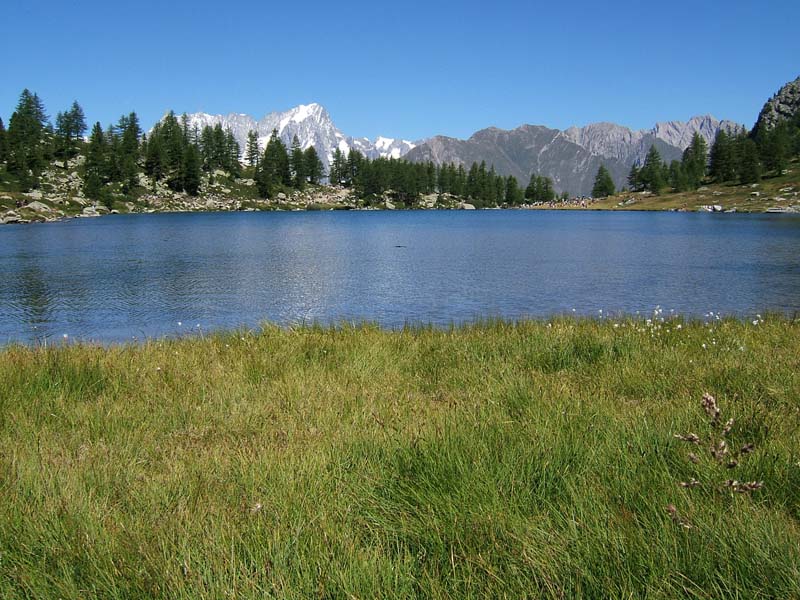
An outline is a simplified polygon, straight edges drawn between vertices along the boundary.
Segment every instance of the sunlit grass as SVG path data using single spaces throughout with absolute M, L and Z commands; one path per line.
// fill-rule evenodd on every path
M 373 327 L 266 329 L 111 348 L 71 345 L 42 348 L 10 347 L 0 353 L 0 598 L 292 598 L 605 597 L 788 598 L 797 596 L 800 564 L 800 323 L 781 318 L 688 322 L 652 320 L 556 320 L 514 324 L 498 321 L 447 330 L 421 327 L 392 332 Z M 721 484 L 720 465 L 686 458 L 693 446 L 673 436 L 709 426 L 700 403 L 705 391 L 714 395 L 724 416 L 736 419 L 729 444 L 754 443 L 754 450 L 731 471 L 737 481 L 763 481 L 763 489 L 739 494 Z M 694 479 L 703 484 L 688 490 L 678 484 Z

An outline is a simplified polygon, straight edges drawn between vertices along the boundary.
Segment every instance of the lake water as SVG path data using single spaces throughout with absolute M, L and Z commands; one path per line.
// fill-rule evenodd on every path
M 777 215 L 725 215 L 682 213 L 506 211 L 232 213 L 129 215 L 0 228 L 0 342 L 71 338 L 110 342 L 243 326 L 253 327 L 266 320 L 284 324 L 307 322 L 374 321 L 391 328 L 408 323 L 450 324 L 497 316 L 514 319 L 569 314 L 651 313 L 656 306 L 689 316 L 702 316 L 710 311 L 746 317 L 767 311 L 800 312 L 800 217 Z

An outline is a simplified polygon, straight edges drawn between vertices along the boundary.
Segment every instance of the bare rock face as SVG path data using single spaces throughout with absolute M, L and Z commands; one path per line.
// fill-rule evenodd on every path
M 800 76 L 793 81 L 786 84 L 764 104 L 757 121 L 753 129 L 753 134 L 757 137 L 760 132 L 765 132 L 770 130 L 780 122 L 791 119 L 800 109 Z
M 213 127 L 218 124 L 232 132 L 243 153 L 246 147 L 247 136 L 250 131 L 256 132 L 260 149 L 264 149 L 273 131 L 277 131 L 280 138 L 288 147 L 296 135 L 302 149 L 314 146 L 327 171 L 334 153 L 338 149 L 346 155 L 352 150 L 357 150 L 369 158 L 399 158 L 415 146 L 413 142 L 380 136 L 373 140 L 365 138 L 355 138 L 347 136 L 337 128 L 326 109 L 320 104 L 312 103 L 307 105 L 300 105 L 286 111 L 270 113 L 258 120 L 247 114 L 214 115 L 205 113 L 195 113 L 188 115 L 190 125 L 201 129 L 206 126 Z
M 623 187 L 632 164 L 641 164 L 651 146 L 655 145 L 664 161 L 679 160 L 695 133 L 699 133 L 710 146 L 720 129 L 731 130 L 740 126 L 730 121 L 721 121 L 709 115 L 693 117 L 688 121 L 673 121 L 658 123 L 652 129 L 634 130 L 612 123 L 596 123 L 581 127 L 572 127 L 562 131 L 541 126 L 524 125 L 513 130 L 490 128 L 479 131 L 466 140 L 437 136 L 422 143 L 407 153 L 404 158 L 412 161 L 461 164 L 468 168 L 474 162 L 492 164 L 500 175 L 513 175 L 521 185 L 525 186 L 533 173 L 551 178 L 557 191 L 580 195 L 589 195 L 598 169 L 602 164 L 608 169 L 617 187 Z

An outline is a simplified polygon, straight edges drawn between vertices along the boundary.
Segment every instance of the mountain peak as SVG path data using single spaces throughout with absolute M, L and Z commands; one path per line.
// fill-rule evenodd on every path
M 800 76 L 798 78 L 786 84 L 765 103 L 752 130 L 757 137 L 761 131 L 768 131 L 781 121 L 791 119 L 800 109 Z
M 400 158 L 416 145 L 411 142 L 380 136 L 373 142 L 366 138 L 355 139 L 347 136 L 336 127 L 325 107 L 316 102 L 294 106 L 286 111 L 271 112 L 258 120 L 247 114 L 233 113 L 226 115 L 216 115 L 200 112 L 188 115 L 191 125 L 196 125 L 200 128 L 219 124 L 232 132 L 243 152 L 250 131 L 255 131 L 258 137 L 260 148 L 264 148 L 274 130 L 278 130 L 278 135 L 285 144 L 290 145 L 295 135 L 304 150 L 314 145 L 326 169 L 332 160 L 334 151 L 338 149 L 347 155 L 353 148 L 370 158 L 385 157 Z

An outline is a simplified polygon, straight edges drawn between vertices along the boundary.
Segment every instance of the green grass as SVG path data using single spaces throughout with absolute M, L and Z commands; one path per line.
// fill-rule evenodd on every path
M 765 177 L 756 185 L 708 184 L 697 190 L 679 193 L 664 190 L 660 195 L 644 195 L 636 193 L 619 193 L 591 204 L 589 208 L 605 210 L 677 210 L 694 211 L 701 210 L 704 205 L 721 205 L 725 210 L 735 209 L 739 212 L 763 212 L 771 208 L 786 208 L 800 205 L 800 196 L 795 195 L 800 189 L 800 161 L 795 160 L 791 163 L 787 173 L 782 175 Z M 618 204 L 631 198 L 636 199 L 635 203 L 624 206 Z
M 448 330 L 421 327 L 389 332 L 373 326 L 261 330 L 109 348 L 76 345 L 41 348 L 10 347 L 0 352 L 0 598 L 641 598 L 796 598 L 800 586 L 800 322 L 771 316 L 762 322 L 605 321 L 561 319 L 521 323 L 490 322 Z M 733 451 L 751 441 L 756 449 L 730 471 L 710 458 L 706 447 L 679 441 L 673 434 L 692 432 L 705 438 L 710 427 L 699 403 L 704 392 L 714 394 L 725 418 L 737 419 L 728 440 Z M 727 478 L 765 483 L 757 492 L 736 494 L 722 484 Z M 703 484 L 693 490 L 679 486 L 693 477 Z M 700 455 L 699 465 L 686 460 L 690 450 Z

